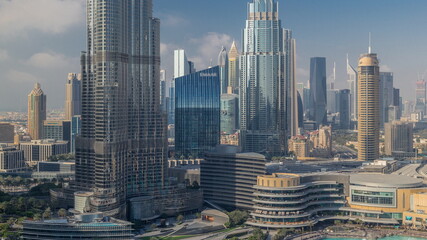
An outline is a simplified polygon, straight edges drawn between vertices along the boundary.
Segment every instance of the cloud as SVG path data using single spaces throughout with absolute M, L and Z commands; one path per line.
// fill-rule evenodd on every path
M 38 68 L 46 69 L 59 68 L 65 68 L 70 65 L 73 60 L 61 54 L 60 54 L 53 52 L 40 52 L 42 53 L 37 53 L 30 57 L 30 58 L 26 63 L 31 66 Z
M 44 33 L 57 34 L 66 32 L 67 29 L 85 20 L 85 0 L 8 0 L 10 1 L 0 0 L 0 36 L 5 37 L 11 37 L 24 34 L 31 30 L 36 30 Z
M 8 59 L 9 57 L 9 55 L 7 51 L 3 49 L 0 49 L 0 61 L 4 61 Z
M 22 84 L 26 84 L 40 82 L 40 79 L 37 77 L 29 73 L 21 71 L 15 70 L 10 70 L 10 71 L 6 73 L 6 79 L 10 82 L 18 83 Z
M 297 67 L 296 70 L 296 74 L 297 82 L 306 83 L 309 79 L 310 75 L 309 71 L 303 68 Z
M 190 39 L 190 41 L 194 46 L 196 50 L 196 57 L 189 57 L 195 64 L 197 69 L 201 69 L 205 68 L 209 66 L 211 61 L 213 65 L 217 65 L 217 58 L 222 46 L 226 46 L 227 52 L 231 46 L 233 39 L 231 36 L 226 34 L 213 32 L 210 32 L 205 35 L 199 38 Z
M 183 17 L 177 15 L 171 14 L 160 14 L 161 24 L 161 26 L 170 27 L 177 27 L 187 25 L 190 21 Z
M 392 72 L 392 69 L 387 65 L 380 65 L 380 71 L 383 72 Z

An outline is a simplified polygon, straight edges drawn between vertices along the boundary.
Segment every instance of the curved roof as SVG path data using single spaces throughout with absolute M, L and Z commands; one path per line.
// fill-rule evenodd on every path
M 214 215 L 226 218 L 228 219 L 229 218 L 227 214 L 218 210 L 212 209 L 207 209 L 201 212 L 203 213 L 200 214 L 205 215 Z
M 355 185 L 359 185 L 371 187 L 385 187 L 406 188 L 414 188 L 423 186 L 423 182 L 422 179 L 419 179 L 401 175 L 387 174 L 351 174 L 350 177 L 350 184 Z

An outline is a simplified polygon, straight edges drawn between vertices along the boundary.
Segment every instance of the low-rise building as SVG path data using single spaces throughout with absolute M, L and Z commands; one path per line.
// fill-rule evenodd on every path
M 203 190 L 203 194 L 205 201 L 230 209 L 237 208 L 252 209 L 253 190 L 252 186 L 256 184 L 257 175 L 262 175 L 266 173 L 266 161 L 265 156 L 257 153 L 240 153 L 239 147 L 230 145 L 218 145 L 214 151 L 205 154 L 205 160 L 201 162 L 201 186 Z
M 427 192 L 427 186 L 419 179 L 401 175 L 379 174 L 347 174 L 326 172 L 328 173 L 315 173 L 298 175 L 285 173 L 262 176 L 258 176 L 257 183 L 254 187 L 255 193 L 254 206 L 247 224 L 254 226 L 266 228 L 290 228 L 311 226 L 321 221 L 334 219 L 341 220 L 360 220 L 368 223 L 389 224 L 393 225 L 400 224 L 413 224 L 420 223 L 426 219 L 423 211 L 427 209 L 427 197 L 421 194 Z
M 14 125 L 13 125 L 10 123 L 4 123 L 0 122 L 0 143 L 13 143 L 15 134 L 14 131 Z
M 20 142 L 20 149 L 24 151 L 24 156 L 25 160 L 28 165 L 33 166 L 39 162 L 43 162 L 48 161 L 50 156 L 69 153 L 67 148 L 68 142 L 64 141 L 58 141 L 50 139 L 45 139 L 43 140 L 33 140 L 30 142 Z
M 46 240 L 69 239 L 88 239 L 123 240 L 129 240 L 134 239 L 134 235 L 132 233 L 132 223 L 108 217 L 104 217 L 102 213 L 87 213 L 76 215 L 70 218 L 46 220 L 34 221 L 23 221 L 23 231 L 22 235 L 24 240 L 39 240 L 41 239 Z
M 14 147 L 7 146 L 6 144 L 1 144 L 0 147 L 0 172 L 15 172 L 23 170 L 26 168 L 24 157 L 24 152 L 21 150 L 17 149 Z

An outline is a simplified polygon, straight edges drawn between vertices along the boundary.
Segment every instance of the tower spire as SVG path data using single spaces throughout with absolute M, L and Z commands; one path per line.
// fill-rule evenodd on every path
M 372 53 L 371 42 L 371 32 L 369 32 L 369 42 L 368 53 L 371 54 Z

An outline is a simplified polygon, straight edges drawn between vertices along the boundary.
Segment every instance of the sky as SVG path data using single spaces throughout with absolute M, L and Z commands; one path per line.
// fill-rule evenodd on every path
M 377 53 L 380 60 L 381 71 L 392 71 L 394 75 L 395 87 L 400 88 L 404 100 L 413 100 L 416 80 L 427 73 L 427 30 L 427 0 L 279 0 L 279 13 L 283 28 L 291 29 L 297 42 L 297 81 L 306 83 L 309 78 L 309 61 L 311 57 L 327 57 L 327 74 L 332 74 L 333 61 L 337 64 L 337 74 L 336 87 L 347 88 L 345 62 L 348 53 L 352 66 L 357 67 L 357 60 L 360 54 L 367 52 L 369 31 L 372 33 L 372 51 Z M 64 104 L 65 83 L 68 72 L 80 72 L 79 60 L 80 52 L 85 50 L 85 8 L 86 0 L 0 0 L 0 111 L 26 111 L 27 97 L 35 82 L 40 82 L 48 100 L 48 108 L 62 108 Z M 217 62 L 218 53 L 223 45 L 228 49 L 234 39 L 240 49 L 242 29 L 245 25 L 248 0 L 154 0 L 154 16 L 161 19 L 161 54 L 162 68 L 166 69 L 168 79 L 172 79 L 173 49 L 184 48 L 189 59 L 195 62 L 196 69 L 201 70 Z

